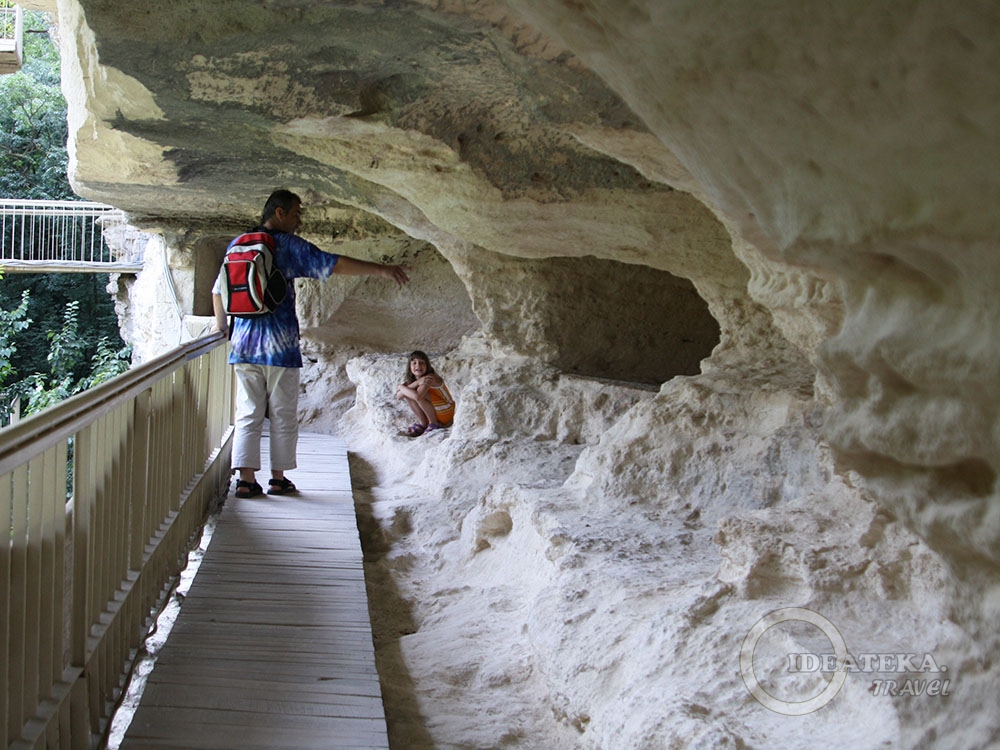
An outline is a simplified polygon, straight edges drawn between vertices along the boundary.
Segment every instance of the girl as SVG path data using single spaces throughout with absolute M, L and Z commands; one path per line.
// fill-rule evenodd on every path
M 441 377 L 437 375 L 424 352 L 417 350 L 409 355 L 404 382 L 397 388 L 396 397 L 407 402 L 419 421 L 409 427 L 405 434 L 409 437 L 417 437 L 426 432 L 450 426 L 453 419 L 455 406 L 453 398 Z

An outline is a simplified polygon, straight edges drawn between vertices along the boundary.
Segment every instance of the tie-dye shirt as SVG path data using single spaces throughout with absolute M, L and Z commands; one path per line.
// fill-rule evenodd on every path
M 294 368 L 303 367 L 299 339 L 299 323 L 296 313 L 294 279 L 301 277 L 325 279 L 331 275 L 339 256 L 326 252 L 298 236 L 276 231 L 273 235 L 276 242 L 275 263 L 287 280 L 287 296 L 273 313 L 253 318 L 236 318 L 232 321 L 230 364 L 245 363 Z

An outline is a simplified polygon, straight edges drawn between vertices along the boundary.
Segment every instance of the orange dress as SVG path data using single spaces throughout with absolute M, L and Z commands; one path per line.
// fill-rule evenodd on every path
M 440 386 L 432 386 L 428 387 L 427 394 L 435 410 L 438 424 L 443 426 L 447 426 L 451 424 L 453 420 L 455 408 L 455 403 L 446 385 L 442 381 Z

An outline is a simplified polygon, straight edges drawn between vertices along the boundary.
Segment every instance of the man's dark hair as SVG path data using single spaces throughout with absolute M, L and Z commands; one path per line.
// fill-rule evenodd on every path
M 297 195 L 289 190 L 281 188 L 273 191 L 266 202 L 262 213 L 261 224 L 265 224 L 275 213 L 277 208 L 280 207 L 286 211 L 291 211 L 296 204 L 301 204 L 301 198 Z

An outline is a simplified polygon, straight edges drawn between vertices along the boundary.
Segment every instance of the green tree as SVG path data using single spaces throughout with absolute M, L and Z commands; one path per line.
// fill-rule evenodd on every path
M 97 351 L 91 359 L 91 366 L 90 373 L 77 384 L 77 391 L 84 390 L 101 384 L 128 370 L 131 360 L 131 345 L 124 348 L 118 348 L 106 337 L 102 337 L 98 342 Z
M 0 308 L 0 389 L 7 383 L 7 381 L 18 373 L 12 362 L 12 358 L 16 351 L 15 334 L 27 328 L 31 322 L 27 315 L 29 300 L 29 291 L 22 292 L 20 304 L 14 310 L 10 311 Z
M 4 405 L 0 419 L 4 425 L 8 418 L 7 410 L 15 399 L 27 400 L 22 414 L 26 416 L 36 413 L 68 397 L 106 381 L 129 369 L 130 347 L 117 350 L 105 336 L 97 343 L 96 351 L 87 361 L 85 348 L 79 332 L 79 304 L 74 300 L 64 307 L 61 328 L 47 331 L 47 337 L 50 343 L 47 359 L 48 373 L 37 372 L 15 381 L 6 387 L 0 387 L 0 404 Z M 25 291 L 20 308 L 10 312 L 0 309 L 0 325 L 12 333 L 27 328 L 31 321 L 26 319 L 29 293 Z M 14 371 L 8 364 L 4 367 L 4 353 L 17 347 L 12 343 L 5 347 L 5 333 L 0 333 L 0 374 Z M 86 374 L 81 377 L 76 376 L 81 370 Z M 0 386 L 4 386 L 4 380 L 0 377 Z
M 17 346 L 10 359 L 15 370 L 24 376 L 49 371 L 48 359 L 51 346 L 49 332 L 57 330 L 62 326 L 63 311 L 68 301 L 76 302 L 81 323 L 78 333 L 84 353 L 77 362 L 73 371 L 74 381 L 86 376 L 89 360 L 97 351 L 99 341 L 105 338 L 123 347 L 113 304 L 105 288 L 108 282 L 108 274 L 48 274 L 18 273 L 8 275 L 0 281 L 0 308 L 13 309 L 26 291 L 30 298 L 28 316 L 32 321 L 32 325 L 17 332 Z
M 0 198 L 29 199 L 69 199 L 74 197 L 67 175 L 67 135 L 66 104 L 60 89 L 60 64 L 57 50 L 50 37 L 50 25 L 44 13 L 24 12 L 24 44 L 22 69 L 16 73 L 0 76 Z
M 0 419 L 6 420 L 7 408 L 14 397 L 27 398 L 27 414 L 127 369 L 130 349 L 117 350 L 122 344 L 114 308 L 107 292 L 108 274 L 17 274 L 0 275 Z M 0 199 L 76 199 L 68 180 L 66 103 L 61 94 L 59 55 L 51 39 L 49 19 L 43 13 L 25 12 L 24 64 L 18 73 L 0 76 Z

